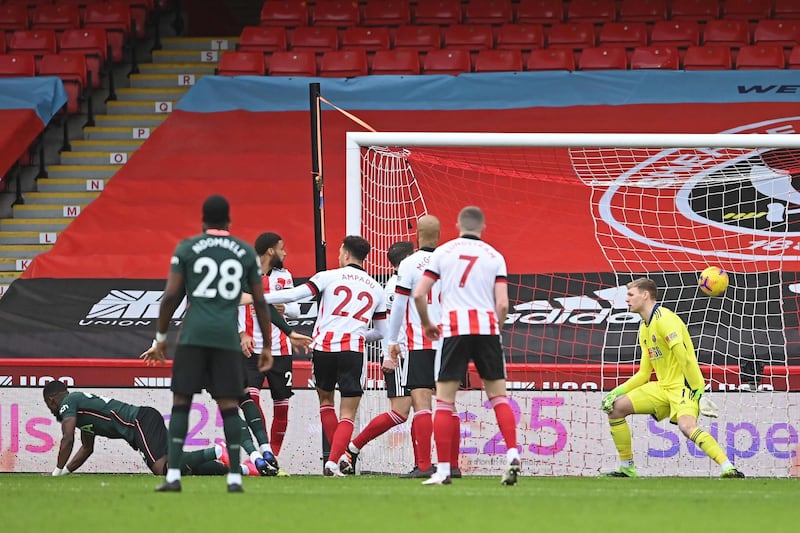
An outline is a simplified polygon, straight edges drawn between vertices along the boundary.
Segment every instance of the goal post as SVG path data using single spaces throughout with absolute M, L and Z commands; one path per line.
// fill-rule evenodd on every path
M 699 419 L 743 471 L 755 476 L 784 476 L 798 474 L 798 408 L 792 394 L 800 389 L 800 336 L 798 330 L 800 274 L 800 135 L 741 132 L 718 134 L 590 134 L 550 133 L 356 132 L 346 134 L 346 232 L 365 236 L 374 246 L 364 267 L 381 279 L 391 274 L 385 251 L 397 240 L 414 240 L 418 216 L 436 214 L 446 228 L 465 204 L 485 208 L 491 241 L 507 258 L 509 267 L 510 314 L 503 331 L 510 397 L 518 423 L 522 456 L 533 475 L 592 475 L 617 463 L 606 419 L 598 407 L 603 394 L 632 375 L 640 357 L 637 336 L 640 318 L 626 309 L 625 284 L 639 276 L 651 276 L 659 285 L 659 300 L 687 322 L 713 400 L 721 407 L 720 419 Z M 717 475 L 713 464 L 668 422 L 657 423 L 646 417 L 633 417 L 634 455 L 641 475 Z M 462 422 L 462 465 L 473 474 L 493 474 L 503 458 L 504 443 L 500 440 L 484 395 L 476 389 L 461 393 L 457 404 Z M 410 468 L 410 442 L 401 427 L 365 449 L 360 461 L 371 470 L 398 472 Z M 730 272 L 730 288 L 719 298 L 706 297 L 697 288 L 697 274 L 710 264 Z M 373 376 L 359 418 L 364 422 L 388 407 L 378 374 Z

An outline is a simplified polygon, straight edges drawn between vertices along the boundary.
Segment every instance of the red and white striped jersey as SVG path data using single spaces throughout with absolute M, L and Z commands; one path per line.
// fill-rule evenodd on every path
M 496 335 L 500 333 L 495 307 L 494 287 L 496 282 L 500 281 L 505 283 L 507 279 L 507 270 L 504 257 L 490 245 L 476 237 L 464 236 L 452 240 L 438 247 L 433 253 L 424 275 L 439 281 L 441 294 L 441 321 L 443 338 L 461 335 Z
M 360 267 L 353 265 L 349 265 L 341 268 L 317 273 L 306 283 L 314 295 L 320 294 L 319 311 L 313 334 L 312 349 L 325 352 L 335 352 L 350 351 L 363 352 L 366 334 L 372 320 L 386 320 L 386 301 L 383 287 Z
M 424 274 L 429 264 L 434 250 L 430 248 L 422 248 L 403 260 L 398 267 L 398 277 L 396 289 L 397 294 L 408 296 L 405 302 L 405 309 L 399 309 L 392 312 L 403 312 L 405 316 L 400 336 L 407 338 L 407 344 L 408 350 L 434 349 L 438 347 L 439 342 L 428 339 L 423 332 L 419 315 L 413 300 L 412 294 L 417 284 Z M 428 311 L 430 319 L 435 325 L 440 323 L 440 283 L 436 282 L 428 294 Z M 392 332 L 388 332 L 390 338 Z
M 386 300 L 387 313 L 387 317 L 390 317 L 393 312 L 398 278 L 398 274 L 394 273 L 387 281 L 384 287 L 384 291 Z M 404 346 L 406 341 L 405 330 L 406 329 L 402 328 L 396 339 L 399 344 Z M 400 308 L 397 312 L 403 312 Z
M 246 332 L 255 341 L 255 353 L 259 353 L 263 346 L 263 336 L 255 316 L 255 311 L 252 305 L 239 306 L 239 332 Z M 263 277 L 264 293 L 268 294 L 280 290 L 294 287 L 292 274 L 286 269 L 273 268 L 269 273 Z M 292 355 L 292 347 L 286 334 L 276 327 L 271 328 L 272 335 L 271 348 L 273 356 Z M 289 306 L 298 306 L 294 304 L 286 304 L 288 310 Z M 290 315 L 293 313 L 285 313 Z

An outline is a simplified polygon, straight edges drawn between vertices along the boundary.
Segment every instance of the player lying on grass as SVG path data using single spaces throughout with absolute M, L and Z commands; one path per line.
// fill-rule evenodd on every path
M 602 401 L 601 409 L 608 414 L 612 438 L 620 458 L 619 470 L 605 475 L 613 477 L 637 477 L 633 460 L 631 431 L 625 417 L 631 414 L 648 414 L 659 420 L 669 417 L 670 421 L 677 424 L 682 433 L 722 468 L 721 478 L 741 478 L 746 477 L 736 469 L 713 436 L 697 426 L 701 398 L 706 384 L 697 361 L 693 344 L 685 323 L 673 312 L 657 303 L 657 288 L 655 282 L 648 278 L 638 278 L 627 285 L 628 290 L 626 300 L 631 312 L 640 314 L 642 321 L 639 331 L 639 340 L 642 352 L 640 368 L 635 375 L 606 395 Z M 654 370 L 658 381 L 649 381 Z
M 44 386 L 43 393 L 44 401 L 51 412 L 61 423 L 62 435 L 54 476 L 66 475 L 78 469 L 93 454 L 95 437 L 99 436 L 111 439 L 123 439 L 135 450 L 139 451 L 153 474 L 161 476 L 166 473 L 168 436 L 164 419 L 160 412 L 151 407 L 138 406 L 84 392 L 70 392 L 62 381 L 53 381 Z M 204 475 L 222 475 L 228 473 L 228 468 L 219 460 L 223 453 L 220 445 L 183 454 L 181 469 L 187 474 Z M 76 428 L 81 430 L 81 446 L 70 461 L 74 444 Z

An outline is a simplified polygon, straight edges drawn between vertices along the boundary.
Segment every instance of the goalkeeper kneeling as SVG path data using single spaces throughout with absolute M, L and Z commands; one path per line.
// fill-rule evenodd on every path
M 744 478 L 744 474 L 738 471 L 715 439 L 697 425 L 698 414 L 715 417 L 719 414 L 717 406 L 703 396 L 705 383 L 696 358 L 693 344 L 685 323 L 673 312 L 657 303 L 657 286 L 650 278 L 640 278 L 629 283 L 626 300 L 631 312 L 638 313 L 642 319 L 639 332 L 639 341 L 642 351 L 641 366 L 635 375 L 606 395 L 602 401 L 602 410 L 608 414 L 612 438 L 620 458 L 620 465 L 617 471 L 604 475 L 614 477 L 636 477 L 637 473 L 633 460 L 631 431 L 625 417 L 631 414 L 648 414 L 659 420 L 669 417 L 670 421 L 677 424 L 682 433 L 707 455 L 721 466 L 721 478 Z M 654 370 L 658 381 L 649 381 Z

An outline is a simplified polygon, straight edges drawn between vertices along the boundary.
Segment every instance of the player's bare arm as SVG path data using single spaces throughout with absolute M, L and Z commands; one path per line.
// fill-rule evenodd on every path
M 239 333 L 240 339 L 241 348 L 244 355 L 249 358 L 252 354 L 255 349 L 255 341 L 252 336 L 243 331 Z
M 166 333 L 169 327 L 170 320 L 183 299 L 185 295 L 184 277 L 182 273 L 170 272 L 160 306 L 156 332 L 156 339 L 151 348 L 142 353 L 139 357 L 149 363 L 162 363 L 166 360 L 167 348 Z
M 62 438 L 60 444 L 56 467 L 53 473 L 54 476 L 65 474 L 64 470 L 72 452 L 74 445 L 77 417 L 71 416 L 62 420 Z
M 293 331 L 288 336 L 294 350 L 302 354 L 307 354 L 309 351 L 309 347 L 313 339 L 309 336 L 303 335 Z
M 427 276 L 423 276 L 416 285 L 414 292 L 414 300 L 426 338 L 427 337 L 432 340 L 436 340 L 440 338 L 440 332 L 438 326 L 431 322 L 428 312 L 427 296 L 434 284 L 435 280 Z
M 70 472 L 74 472 L 83 465 L 88 458 L 93 454 L 94 449 L 95 435 L 92 433 L 81 431 L 81 446 L 71 459 L 67 465 L 67 470 Z
M 495 309 L 497 316 L 499 325 L 502 326 L 505 322 L 509 308 L 509 304 L 507 283 L 505 279 L 495 281 L 494 291 L 495 297 Z
M 253 300 L 252 304 L 256 313 L 256 317 L 259 326 L 265 339 L 271 338 L 271 331 L 272 326 L 270 312 L 264 298 L 263 285 L 260 279 L 250 285 L 252 292 Z M 273 358 L 271 352 L 271 347 L 269 342 L 264 342 L 258 361 L 258 367 L 260 371 L 265 371 L 271 369 L 273 362 Z

